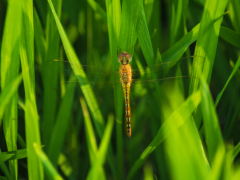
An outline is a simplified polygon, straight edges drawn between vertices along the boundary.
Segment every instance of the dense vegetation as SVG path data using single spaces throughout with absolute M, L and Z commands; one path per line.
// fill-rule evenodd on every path
M 205 179 L 240 179 L 239 155 L 240 147 L 240 96 L 239 92 L 240 64 L 239 52 L 240 44 L 240 0 L 161 0 L 95 0 L 80 1 L 74 0 L 21 0 L 4 0 L 0 2 L 1 78 L 0 115 L 0 179 L 68 179 L 72 180 L 85 179 L 185 179 Z M 124 50 L 133 56 L 131 64 L 137 77 L 131 88 L 131 116 L 132 138 L 128 139 L 126 131 L 124 99 L 119 80 L 114 79 L 114 75 L 119 66 L 117 56 Z M 101 80 L 100 87 L 94 81 Z M 109 79 L 111 83 L 106 83 Z M 92 90 L 91 85 L 95 85 Z

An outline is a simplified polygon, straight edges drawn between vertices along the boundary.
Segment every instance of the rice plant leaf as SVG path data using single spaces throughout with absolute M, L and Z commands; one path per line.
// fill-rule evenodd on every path
M 177 42 L 165 52 L 162 55 L 162 61 L 164 62 L 168 62 L 172 60 L 175 60 L 180 59 L 180 58 L 186 50 L 188 47 L 190 45 L 197 40 L 199 31 L 200 24 L 198 24 L 190 31 Z
M 86 136 L 86 137 L 88 148 L 90 159 L 90 160 L 92 166 L 96 160 L 98 153 L 97 145 L 97 141 L 95 137 L 94 130 L 91 121 L 89 113 L 87 107 L 86 103 L 83 98 L 80 98 L 80 102 L 83 110 L 84 118 L 84 123 L 86 131 L 85 130 Z M 103 168 L 101 168 L 99 173 L 98 178 L 102 179 L 106 179 L 106 176 Z
M 240 151 L 240 142 L 234 147 L 232 155 L 232 161 L 236 158 Z
M 218 95 L 215 102 L 215 106 L 216 108 L 218 104 L 226 88 L 228 84 L 232 78 L 233 76 L 236 72 L 240 66 L 240 56 L 239 59 L 238 59 L 236 64 L 232 72 L 227 81 L 222 90 Z
M 41 24 L 41 23 L 36 10 L 34 8 L 34 28 L 35 32 L 34 33 L 34 37 L 36 44 L 37 49 L 39 57 L 40 64 L 44 61 L 46 48 L 46 43 L 43 30 Z
M 0 100 L 0 126 L 1 124 L 1 123 L 3 115 L 6 105 L 7 105 L 14 94 L 16 92 L 19 85 L 22 80 L 22 76 L 18 76 L 20 77 L 17 77 L 14 81 L 7 85 L 1 93 Z
M 51 161 L 53 166 L 56 167 L 57 167 L 58 158 L 60 153 L 61 152 L 65 137 L 69 122 L 71 110 L 72 108 L 72 103 L 74 95 L 76 83 L 70 83 L 67 85 L 67 89 L 65 94 L 61 102 L 58 114 L 57 115 L 56 121 L 53 128 L 52 133 L 49 144 L 48 151 L 48 156 Z M 69 79 L 71 82 L 75 77 L 72 73 L 72 75 Z
M 225 157 L 226 157 L 225 151 L 225 147 L 223 146 L 219 146 L 217 149 L 212 166 L 211 173 L 210 171 L 209 178 L 207 179 L 212 180 L 217 180 L 221 178 L 221 175 L 224 170 L 223 168 L 224 168 Z
M 173 0 L 171 3 L 172 8 L 171 9 L 171 16 L 170 39 L 170 43 L 171 45 L 175 43 L 174 42 L 178 41 L 180 38 L 184 36 L 186 27 L 186 16 L 188 11 L 187 10 L 188 5 L 188 1 L 180 0 Z
M 193 69 L 194 69 L 193 74 L 195 76 L 199 74 L 198 70 L 199 71 L 201 72 L 203 68 L 195 68 L 195 65 L 199 66 L 199 59 L 198 57 L 205 57 L 205 61 L 202 67 L 204 67 L 203 75 L 207 80 L 208 84 L 210 82 L 210 78 L 212 73 L 212 69 L 215 57 L 220 30 L 220 26 L 222 22 L 224 11 L 226 7 L 227 1 L 227 0 L 220 1 L 216 0 L 206 0 L 205 2 L 203 14 L 199 31 L 198 38 L 194 54 L 196 57 L 194 60 Z M 194 84 L 194 91 L 198 90 L 198 85 L 199 81 L 195 81 Z
M 150 154 L 157 148 L 157 146 L 161 144 L 172 132 L 176 130 L 180 127 L 185 124 L 186 120 L 189 120 L 189 118 L 194 110 L 196 109 L 199 104 L 201 100 L 201 95 L 200 91 L 198 91 L 190 96 L 177 110 L 173 112 L 171 116 L 166 120 L 160 128 L 157 135 L 144 151 L 139 158 L 134 164 L 127 177 L 127 179 L 131 179 L 132 177 L 136 172 L 142 165 Z M 170 125 L 171 127 L 171 132 L 169 129 Z
M 220 37 L 222 38 L 229 43 L 238 48 L 240 48 L 240 34 L 235 32 L 228 28 L 224 27 L 221 26 L 220 31 Z
M 0 163 L 2 163 L 10 159 L 14 154 L 3 154 L 5 155 L 0 154 Z
M 26 104 L 25 119 L 26 138 L 28 155 L 28 176 L 30 180 L 34 180 L 43 179 L 43 170 L 42 165 L 34 150 L 33 143 L 37 143 L 37 144 L 41 145 L 40 138 L 39 126 L 37 109 L 36 105 L 35 88 L 35 83 L 34 60 L 34 37 L 33 28 L 34 30 L 33 23 L 33 0 L 21 0 L 22 8 L 22 25 L 23 23 L 22 29 L 20 49 L 20 55 L 22 68 L 23 76 L 24 87 L 26 100 L 25 101 Z
M 7 167 L 5 164 L 6 163 L 0 163 L 0 167 L 2 171 L 5 175 L 6 179 L 11 179 L 11 177 Z M 0 151 L 0 156 L 1 154 L 1 149 Z M 4 179 L 5 179 L 5 178 L 4 177 Z
M 27 157 L 27 150 L 25 149 L 20 149 L 22 150 L 10 151 L 6 152 L 2 152 L 0 155 L 0 158 L 3 157 L 3 156 L 11 155 L 11 157 L 9 156 L 9 158 L 7 159 L 5 159 L 5 161 L 17 159 L 22 159 Z
M 217 148 L 220 146 L 224 146 L 223 139 L 216 111 L 214 106 L 212 97 L 208 86 L 206 82 L 203 78 L 204 77 L 200 77 L 201 90 L 202 98 L 201 106 L 203 117 L 204 126 L 206 135 L 206 141 L 209 157 L 210 161 L 210 165 L 212 162 L 213 164 L 214 158 L 217 152 Z
M 120 48 L 124 51 L 130 52 L 131 48 L 135 45 L 137 38 L 137 30 L 136 30 L 138 18 L 138 14 L 140 11 L 141 6 L 143 6 L 143 1 L 141 0 L 123 0 L 122 3 L 121 25 L 120 38 L 121 41 L 119 41 Z
M 92 0 L 87 0 L 88 4 L 92 7 L 95 12 L 100 14 L 102 19 L 107 23 L 107 17 L 106 13 L 96 1 Z
M 63 180 L 63 179 L 59 174 L 52 164 L 51 163 L 47 156 L 46 155 L 42 150 L 40 146 L 39 147 L 37 143 L 34 143 L 33 145 L 36 152 L 36 153 L 40 159 L 46 171 L 46 173 L 49 179 L 56 180 Z
M 80 65 L 80 63 L 73 48 L 72 47 L 61 24 L 58 18 L 54 8 L 51 0 L 48 0 L 49 5 L 52 11 L 53 16 L 57 26 L 66 54 L 72 66 L 73 71 L 79 82 L 80 86 L 80 88 L 83 84 L 81 85 L 82 82 L 86 82 L 87 80 L 86 75 L 82 69 L 77 68 L 73 65 Z M 90 85 L 85 85 L 84 84 L 85 88 L 82 88 L 83 93 L 90 110 L 90 111 L 93 116 L 94 123 L 96 127 L 97 131 L 98 134 L 100 138 L 103 136 L 103 133 L 105 125 L 103 118 L 98 106 L 95 96 L 92 91 L 90 87 Z M 112 168 L 114 168 L 114 160 L 113 155 L 109 152 L 108 157 L 108 158 Z M 112 152 L 111 148 L 109 151 Z M 113 173 L 115 172 L 114 170 Z
M 138 16 L 137 27 L 137 33 L 140 45 L 144 56 L 148 65 L 153 65 L 155 64 L 154 59 L 155 61 L 154 54 L 154 53 L 150 36 L 148 29 L 148 27 L 144 10 L 143 3 L 140 5 Z
M 48 146 L 52 130 L 53 130 L 54 122 L 56 114 L 57 98 L 57 94 L 56 92 L 52 90 L 53 85 L 57 84 L 58 83 L 57 79 L 58 75 L 58 67 L 53 65 L 49 67 L 44 66 L 42 67 L 43 71 L 43 79 L 44 93 L 43 91 L 44 98 L 42 127 L 43 133 L 42 131 L 42 135 L 43 143 L 47 146 Z M 59 52 L 60 40 L 57 28 L 53 18 L 51 9 L 48 6 L 47 10 L 46 35 L 46 50 L 44 60 L 44 62 L 49 61 L 47 60 L 59 59 Z M 57 14 L 58 17 L 61 17 L 61 14 L 62 0 L 54 0 L 53 2 L 53 6 L 55 7 Z
M 9 1 L 7 13 L 5 21 L 4 32 L 1 47 L 1 87 L 2 91 L 18 77 L 19 73 L 19 44 L 21 32 L 21 5 L 19 1 L 15 0 Z M 17 150 L 17 144 L 18 122 L 17 91 L 14 91 L 9 102 L 6 104 L 5 111 L 3 118 L 3 125 L 4 133 L 8 151 Z M 10 171 L 11 179 L 18 179 L 18 164 L 17 160 L 9 161 L 9 167 Z
M 112 131 L 114 122 L 114 117 L 111 115 L 110 114 L 106 127 L 101 143 L 99 149 L 96 159 L 94 163 L 91 167 L 88 174 L 87 179 L 93 179 L 93 180 L 98 178 L 99 177 L 99 173 L 102 168 L 103 164 L 104 164 L 104 160 L 105 160 L 108 148 L 110 142 L 111 136 Z
M 240 34 L 240 17 L 239 19 L 240 15 L 239 9 L 240 5 L 240 1 L 236 0 L 229 0 L 228 4 L 228 8 L 230 16 L 231 21 L 234 28 L 235 28 L 236 32 Z
M 120 1 L 118 0 L 110 1 L 112 0 L 106 0 L 107 21 L 108 27 L 109 43 L 111 60 L 112 64 L 112 68 L 113 70 L 117 70 L 119 68 L 119 64 L 117 60 L 118 52 L 117 50 L 120 39 L 119 40 L 120 35 L 121 17 L 121 8 Z M 121 179 L 122 179 L 123 169 L 123 147 L 122 126 L 122 119 L 123 103 L 122 90 L 120 87 L 116 87 L 115 89 L 114 87 L 114 101 L 116 116 L 116 125 L 117 147 L 117 173 L 116 171 L 115 164 L 111 164 L 110 166 L 112 169 L 113 174 Z M 113 154 L 112 149 L 109 149 L 108 153 Z

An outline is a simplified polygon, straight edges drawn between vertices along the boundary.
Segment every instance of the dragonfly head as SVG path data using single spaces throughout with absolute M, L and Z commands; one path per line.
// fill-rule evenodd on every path
M 131 55 L 124 51 L 124 52 L 121 53 L 118 57 L 118 62 L 122 64 L 123 65 L 129 64 L 130 63 L 132 59 Z

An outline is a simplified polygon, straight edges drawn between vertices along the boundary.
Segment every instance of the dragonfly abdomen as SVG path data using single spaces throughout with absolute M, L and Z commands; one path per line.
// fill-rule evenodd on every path
M 132 70 L 130 65 L 128 64 L 124 64 L 119 67 L 120 78 L 120 82 L 121 82 L 124 94 L 125 102 L 125 107 L 126 119 L 127 135 L 130 139 L 131 135 L 131 116 L 130 99 L 130 88 L 132 81 Z
M 131 115 L 130 100 L 130 83 L 123 83 L 123 87 L 125 102 L 125 107 L 126 119 L 127 135 L 130 139 L 131 135 Z

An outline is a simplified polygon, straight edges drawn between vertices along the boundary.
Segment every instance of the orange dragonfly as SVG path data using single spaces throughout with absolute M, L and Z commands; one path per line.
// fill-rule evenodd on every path
M 50 62 L 58 63 L 63 62 L 75 67 L 76 68 L 84 69 L 89 78 L 94 79 L 87 82 L 82 82 L 93 86 L 91 87 L 96 90 L 103 89 L 107 87 L 114 87 L 118 86 L 118 85 L 122 87 L 125 101 L 125 111 L 126 121 L 127 135 L 130 139 L 131 135 L 131 119 L 130 96 L 130 90 L 132 86 L 136 87 L 138 85 L 145 85 L 149 86 L 161 84 L 165 81 L 178 80 L 188 80 L 196 78 L 188 75 L 189 58 L 183 58 L 179 60 L 158 64 L 137 69 L 132 69 L 129 63 L 131 62 L 132 58 L 130 54 L 125 51 L 118 55 L 118 62 L 121 64 L 118 71 L 110 71 L 106 69 L 102 68 L 85 65 L 80 66 L 71 64 L 67 61 L 63 61 L 55 60 Z M 181 68 L 181 71 L 178 71 L 177 68 Z M 183 74 L 184 71 L 188 73 L 187 74 Z M 111 81 L 105 79 L 109 79 L 110 77 Z

